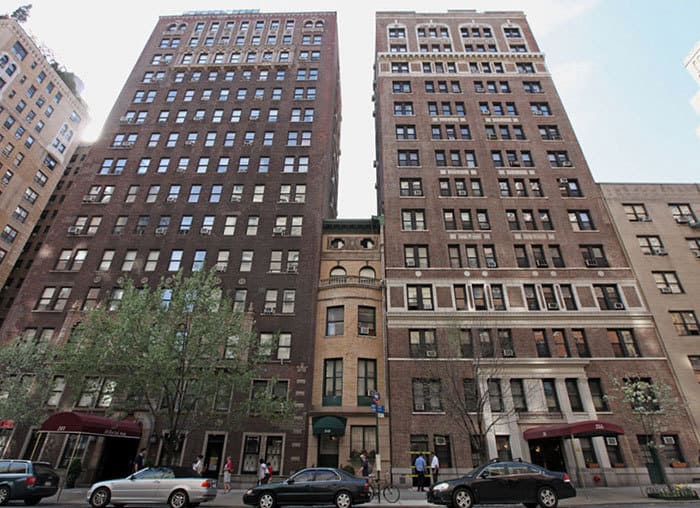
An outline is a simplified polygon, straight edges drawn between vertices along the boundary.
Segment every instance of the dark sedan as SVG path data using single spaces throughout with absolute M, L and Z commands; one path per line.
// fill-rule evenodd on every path
M 333 504 L 338 508 L 348 508 L 352 505 L 368 502 L 370 498 L 370 487 L 366 478 L 358 478 L 342 470 L 331 468 L 307 468 L 296 473 L 283 482 L 259 485 L 247 490 L 243 496 L 243 503 L 264 508 L 272 508 L 283 505 L 329 505 Z
M 430 503 L 452 506 L 456 508 L 470 508 L 476 504 L 498 504 L 521 503 L 528 508 L 534 508 L 539 505 L 543 508 L 556 508 L 559 499 L 575 497 L 576 493 L 567 473 L 551 471 L 536 465 L 524 462 L 494 462 L 476 468 L 463 477 L 440 482 L 430 487 L 427 496 Z

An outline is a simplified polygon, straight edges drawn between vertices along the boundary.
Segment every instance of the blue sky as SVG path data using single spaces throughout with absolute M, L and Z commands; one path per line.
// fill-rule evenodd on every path
M 34 0 L 28 28 L 54 50 L 57 59 L 82 78 L 86 86 L 84 97 L 90 108 L 93 120 L 84 137 L 94 139 L 160 15 L 177 14 L 190 10 L 256 8 L 263 12 L 320 10 L 338 12 L 341 77 L 343 96 L 343 118 L 339 188 L 339 216 L 365 218 L 375 214 L 374 140 L 371 96 L 374 41 L 374 12 L 391 10 L 444 12 L 450 9 L 523 10 L 527 15 L 596 180 L 600 182 L 699 182 L 700 141 L 694 134 L 700 120 L 688 102 L 698 89 L 682 62 L 700 36 L 700 2 L 696 0 L 502 0 L 436 0 L 427 4 L 422 0 L 375 0 L 370 4 L 340 0 L 259 0 L 249 5 L 221 0 L 163 0 L 106 2 L 91 0 Z M 10 11 L 23 2 L 0 1 L 0 11 Z

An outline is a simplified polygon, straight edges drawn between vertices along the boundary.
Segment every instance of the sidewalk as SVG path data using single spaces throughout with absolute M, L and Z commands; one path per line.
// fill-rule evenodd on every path
M 650 503 L 667 504 L 672 502 L 648 498 L 637 485 L 633 487 L 609 487 L 583 488 L 577 489 L 577 496 L 573 498 L 560 500 L 559 506 L 564 508 L 584 506 L 592 506 L 606 504 L 621 505 L 635 503 Z M 235 489 L 225 495 L 221 489 L 213 501 L 203 504 L 201 508 L 210 507 L 243 507 L 242 498 L 245 489 Z M 400 500 L 394 506 L 437 506 L 427 504 L 425 493 L 402 487 Z M 86 496 L 87 489 L 81 488 L 63 490 L 58 503 L 74 505 L 87 505 Z M 41 504 L 57 504 L 57 496 L 43 499 Z M 373 502 L 363 505 L 369 507 L 378 505 L 375 499 Z M 700 490 L 700 484 L 690 484 L 696 491 Z M 381 505 L 392 506 L 382 499 Z M 679 503 L 686 503 L 684 500 Z

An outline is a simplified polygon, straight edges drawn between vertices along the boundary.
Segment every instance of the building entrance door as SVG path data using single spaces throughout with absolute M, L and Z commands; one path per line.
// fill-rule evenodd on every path
M 528 441 L 532 463 L 539 465 L 553 471 L 559 471 L 564 472 L 566 470 L 562 447 L 562 439 L 540 439 Z
M 317 465 L 320 467 L 330 467 L 337 468 L 338 466 L 339 450 L 339 441 L 337 437 L 325 434 L 321 434 L 319 437 L 318 456 Z
M 225 435 L 223 434 L 208 434 L 206 448 L 204 459 L 205 463 L 205 469 L 203 476 L 214 479 L 218 478 L 222 466 Z

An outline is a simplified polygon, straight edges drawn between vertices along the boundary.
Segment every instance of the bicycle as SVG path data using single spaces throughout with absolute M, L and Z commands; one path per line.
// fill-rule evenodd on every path
M 381 502 L 380 495 L 380 491 L 386 501 L 390 503 L 396 503 L 400 497 L 400 490 L 392 483 L 390 478 L 388 481 L 382 481 L 379 476 L 375 476 L 374 474 L 369 474 L 370 496 L 370 501 L 376 497 L 379 503 Z

